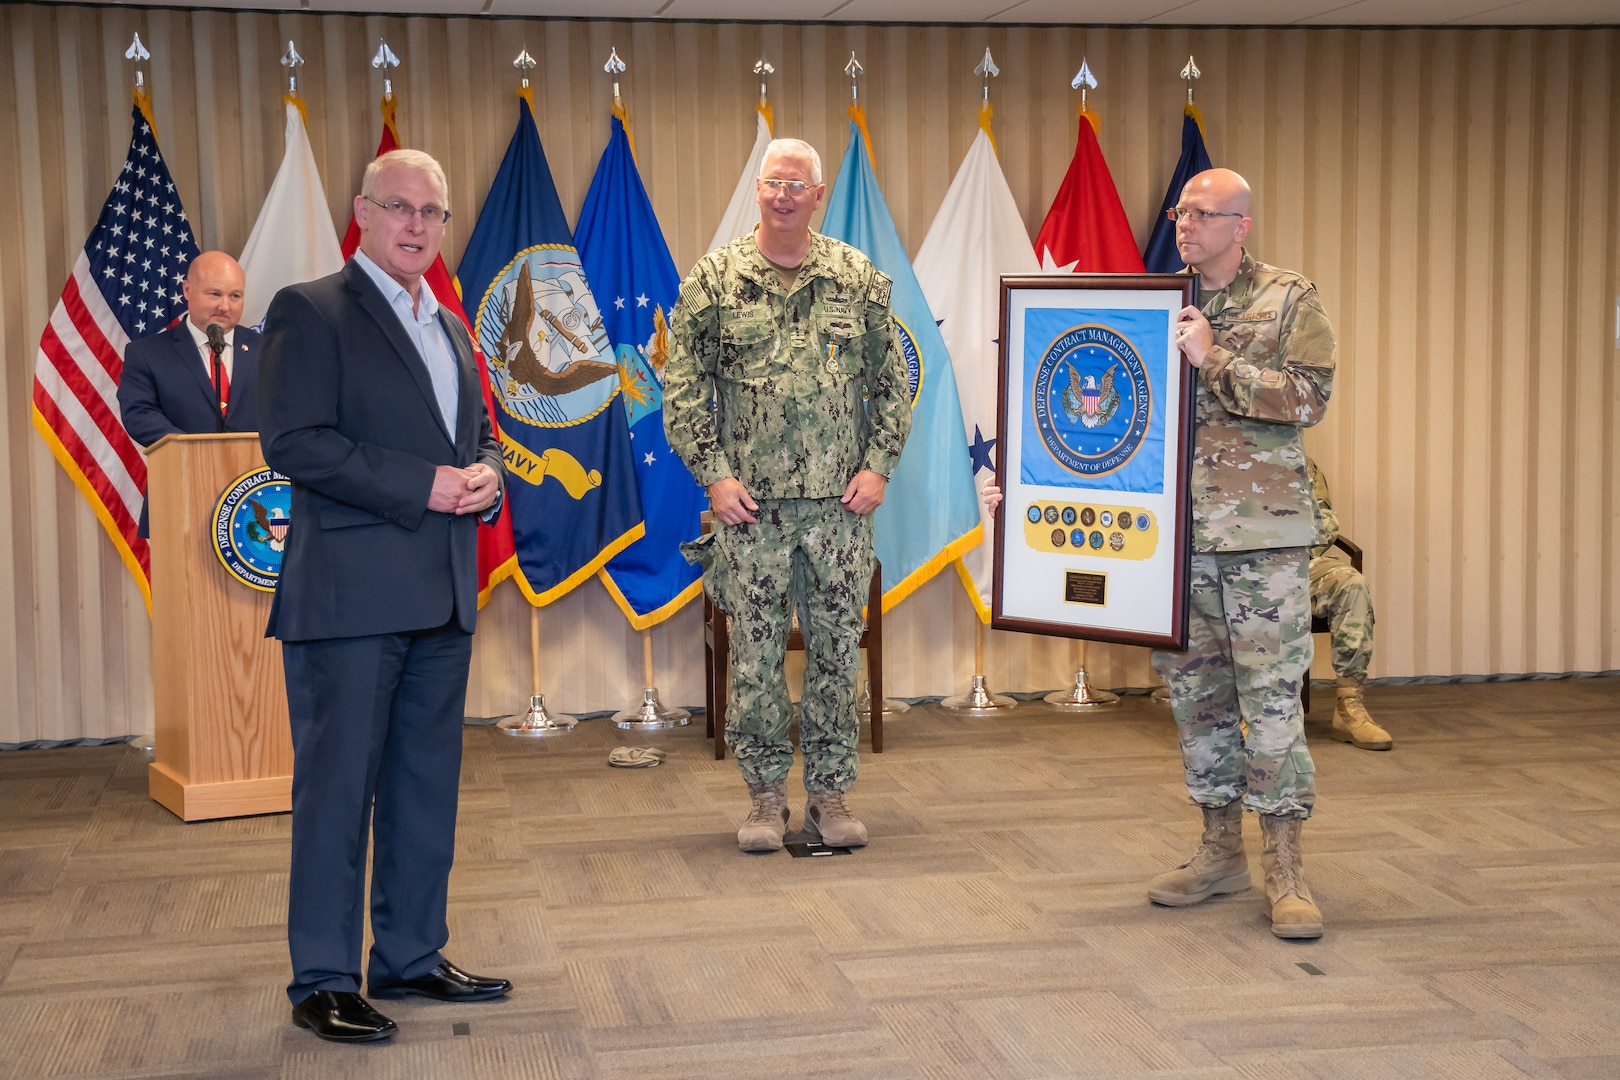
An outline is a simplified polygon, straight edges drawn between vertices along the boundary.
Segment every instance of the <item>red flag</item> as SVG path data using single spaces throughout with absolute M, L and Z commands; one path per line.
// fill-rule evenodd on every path
M 1144 265 L 1110 172 L 1097 141 L 1094 113 L 1082 111 L 1074 157 L 1035 241 L 1035 251 L 1044 269 L 1088 273 L 1144 273 Z
M 510 516 L 503 512 L 492 526 L 480 525 L 478 532 L 478 560 L 479 606 L 485 605 L 495 585 L 514 574 L 516 567 L 515 545 Z M 455 315 L 467 328 L 472 342 L 484 403 L 496 436 L 500 438 L 498 416 L 488 378 L 487 366 L 453 280 L 440 254 L 423 276 L 440 305 Z M 380 156 L 400 146 L 396 122 L 397 99 L 390 94 L 382 99 L 380 107 L 384 124 L 376 156 Z M 360 230 L 352 215 L 341 245 L 344 259 L 350 258 L 359 247 Z
M 80 253 L 39 343 L 32 394 L 32 422 L 99 519 L 151 608 L 149 543 L 136 534 L 148 473 L 141 450 L 122 426 L 116 395 L 126 346 L 132 339 L 156 333 L 186 313 L 180 284 L 199 249 L 156 141 L 155 126 L 144 90 L 135 91 L 131 137 L 124 164 Z

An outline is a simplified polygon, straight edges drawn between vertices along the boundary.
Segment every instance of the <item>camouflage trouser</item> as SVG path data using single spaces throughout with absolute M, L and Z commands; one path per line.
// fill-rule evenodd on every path
M 796 608 L 807 651 L 800 717 L 800 743 L 804 756 L 804 786 L 810 792 L 847 791 L 856 779 L 859 727 L 855 707 L 863 613 L 873 569 L 873 517 L 847 511 L 837 499 L 759 500 L 758 524 L 719 527 L 690 548 L 705 568 L 704 585 L 717 605 L 732 615 L 729 656 L 731 679 L 727 704 L 726 736 L 747 782 L 766 783 L 784 779 L 792 767 L 793 749 L 788 733 L 792 716 L 784 666 L 790 607 Z
M 1192 555 L 1190 571 L 1189 651 L 1182 653 L 1155 650 L 1152 664 L 1170 689 L 1172 708 L 1178 728 L 1188 788 L 1196 804 L 1216 808 L 1241 798 L 1248 808 L 1265 814 L 1308 816 L 1314 803 L 1314 766 L 1305 742 L 1299 694 L 1312 660 L 1306 548 Z M 1240 719 L 1247 724 L 1247 739 L 1240 728 Z
M 1312 559 L 1309 568 L 1312 613 L 1314 617 L 1329 619 L 1332 668 L 1336 676 L 1361 682 L 1366 678 L 1373 650 L 1374 614 L 1365 577 L 1350 565 L 1338 559 L 1324 556 Z

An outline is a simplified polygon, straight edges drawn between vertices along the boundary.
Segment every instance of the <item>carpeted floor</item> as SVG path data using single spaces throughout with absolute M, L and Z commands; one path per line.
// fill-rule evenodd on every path
M 1306 868 L 1328 926 L 1319 943 L 1284 943 L 1270 935 L 1259 890 L 1179 911 L 1148 905 L 1143 884 L 1190 853 L 1199 819 L 1187 804 L 1169 711 L 1139 696 L 1081 719 L 1032 703 L 996 719 L 968 719 L 926 705 L 888 723 L 884 755 L 866 754 L 851 804 L 871 826 L 872 845 L 848 857 L 742 856 L 733 840 L 748 803 L 733 761 L 714 762 L 701 728 L 637 735 L 594 720 L 566 738 L 530 743 L 469 726 L 448 954 L 468 969 L 512 977 L 518 989 L 502 1003 L 457 1007 L 418 1000 L 382 1003 L 402 1028 L 392 1045 L 325 1045 L 288 1021 L 284 916 L 289 819 L 281 816 L 185 825 L 147 798 L 144 757 L 125 746 L 0 754 L 0 1078 L 582 1078 L 871 1077 L 1455 1078 L 1620 1077 L 1620 679 L 1373 688 L 1368 703 L 1397 739 L 1393 753 L 1368 753 L 1327 739 L 1331 693 L 1320 693 L 1309 723 L 1321 799 L 1305 831 Z M 660 745 L 667 763 L 645 771 L 608 769 L 606 755 L 617 745 Z M 1246 837 L 1258 872 L 1258 829 L 1251 816 Z

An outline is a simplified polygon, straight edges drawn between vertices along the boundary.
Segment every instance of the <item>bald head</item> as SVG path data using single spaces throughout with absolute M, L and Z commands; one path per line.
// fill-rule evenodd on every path
M 1183 188 L 1177 207 L 1176 243 L 1181 260 L 1201 275 L 1206 289 L 1222 289 L 1234 279 L 1242 260 L 1242 245 L 1252 226 L 1251 216 L 1252 196 L 1247 180 L 1230 169 L 1210 169 L 1193 176 Z
M 217 324 L 225 333 L 231 331 L 241 318 L 245 288 L 244 270 L 235 259 L 223 251 L 208 251 L 200 254 L 191 262 L 182 289 L 187 305 L 189 319 L 200 331 Z
M 1245 178 L 1233 170 L 1222 168 L 1215 168 L 1197 174 L 1188 181 L 1183 190 L 1183 195 L 1192 194 L 1205 195 L 1219 204 L 1219 209 L 1239 212 L 1246 217 L 1250 216 L 1252 205 L 1252 192 Z

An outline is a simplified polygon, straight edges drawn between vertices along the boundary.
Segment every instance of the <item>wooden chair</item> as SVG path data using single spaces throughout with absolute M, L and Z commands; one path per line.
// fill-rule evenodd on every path
M 729 680 L 729 616 L 715 606 L 705 590 L 704 597 L 704 625 L 706 700 L 706 734 L 713 738 L 715 760 L 723 760 L 726 754 L 725 719 Z M 867 620 L 858 645 L 868 651 L 868 671 L 873 708 L 871 712 L 871 743 L 874 754 L 883 752 L 882 717 L 882 658 L 881 567 L 875 560 L 867 607 Z M 796 625 L 788 635 L 787 646 L 788 650 L 804 650 L 804 638 Z
M 1362 572 L 1363 562 L 1363 549 L 1358 545 L 1341 534 L 1334 541 L 1333 547 L 1338 547 L 1349 556 L 1350 565 L 1358 572 Z M 1329 619 L 1312 616 L 1311 631 L 1312 635 L 1330 633 L 1332 624 Z M 1301 698 L 1302 710 L 1308 714 L 1310 707 L 1311 681 L 1308 672 L 1302 686 Z

